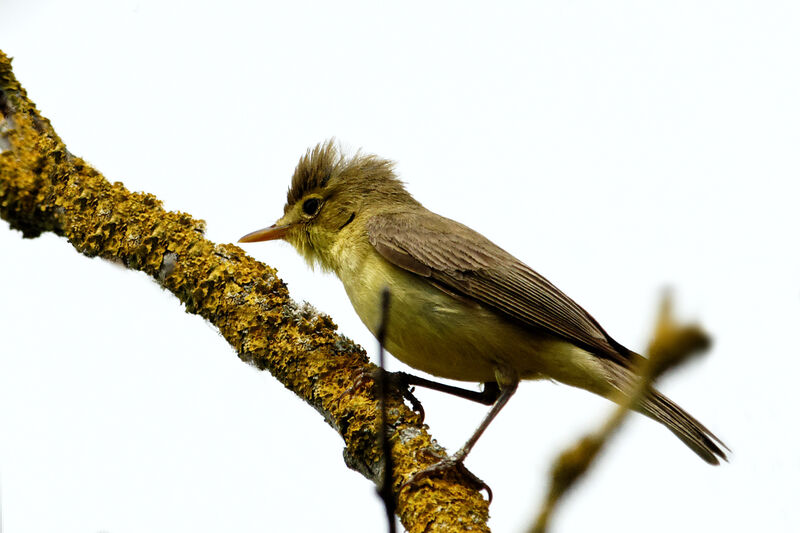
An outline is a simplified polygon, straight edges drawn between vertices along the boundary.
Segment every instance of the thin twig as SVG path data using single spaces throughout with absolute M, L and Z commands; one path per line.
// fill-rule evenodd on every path
M 617 407 L 598 430 L 582 437 L 574 444 L 563 451 L 554 462 L 551 473 L 548 491 L 545 499 L 540 508 L 535 521 L 530 529 L 530 533 L 546 533 L 554 509 L 562 498 L 589 469 L 599 453 L 617 431 L 632 410 L 647 394 L 654 380 L 665 372 L 682 364 L 690 357 L 701 353 L 710 346 L 710 339 L 697 324 L 681 325 L 674 321 L 670 296 L 667 292 L 662 300 L 660 311 L 651 343 L 648 348 L 648 357 L 643 359 L 641 367 L 637 372 L 639 376 L 632 390 L 628 391 L 617 400 Z
M 378 353 L 378 362 L 379 370 L 377 384 L 380 407 L 380 429 L 379 434 L 384 466 L 382 478 L 378 487 L 378 492 L 384 503 L 387 516 L 389 533 L 395 533 L 396 529 L 395 513 L 396 509 L 396 501 L 392 486 L 393 480 L 393 466 L 391 442 L 388 434 L 387 403 L 387 380 L 384 357 L 384 346 L 388 324 L 390 300 L 390 289 L 386 287 L 381 290 L 381 316 L 377 334 L 377 338 L 379 346 Z

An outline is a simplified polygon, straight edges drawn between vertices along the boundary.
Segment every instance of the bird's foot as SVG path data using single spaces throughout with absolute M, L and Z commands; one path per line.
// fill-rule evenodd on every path
M 493 493 L 490 487 L 481 479 L 464 466 L 465 454 L 460 450 L 453 455 L 446 457 L 435 463 L 416 473 L 400 487 L 401 489 L 408 486 L 412 487 L 419 484 L 424 479 L 442 475 L 450 471 L 455 471 L 462 475 L 479 490 L 486 490 L 490 505 L 493 498 Z
M 361 368 L 356 371 L 351 386 L 341 393 L 337 399 L 337 403 L 341 408 L 341 403 L 343 399 L 351 397 L 352 395 L 366 387 L 370 381 L 375 382 L 381 369 L 376 367 L 374 368 Z
M 425 415 L 423 406 L 413 393 L 415 388 L 409 384 L 404 373 L 400 372 L 388 372 L 379 367 L 373 367 L 369 368 L 361 368 L 355 374 L 352 385 L 340 395 L 337 400 L 340 404 L 343 398 L 351 396 L 356 392 L 368 386 L 369 382 L 376 384 L 383 375 L 387 388 L 394 388 L 399 389 L 403 396 L 409 403 L 414 411 L 420 415 L 420 424 L 424 423 Z

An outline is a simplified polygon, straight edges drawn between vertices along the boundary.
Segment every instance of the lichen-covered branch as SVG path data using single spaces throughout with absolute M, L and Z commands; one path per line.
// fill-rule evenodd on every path
M 129 192 L 120 182 L 111 183 L 79 157 L 71 155 L 47 119 L 41 116 L 13 75 L 9 58 L 0 50 L 0 216 L 29 239 L 49 230 L 68 239 L 78 252 L 111 260 L 144 272 L 182 301 L 188 312 L 198 314 L 216 326 L 242 360 L 274 375 L 278 380 L 320 412 L 345 441 L 346 464 L 376 483 L 381 477 L 382 465 L 378 430 L 379 406 L 372 387 L 360 387 L 347 393 L 356 376 L 371 368 L 363 349 L 336 332 L 336 326 L 327 315 L 293 302 L 274 269 L 250 258 L 238 246 L 213 243 L 204 238 L 204 223 L 184 213 L 165 211 L 155 195 Z M 419 416 L 405 406 L 399 393 L 387 395 L 387 414 L 394 461 L 394 492 L 398 499 L 397 514 L 408 531 L 487 531 L 488 503 L 470 482 L 455 471 L 400 492 L 400 486 L 415 472 L 435 462 L 444 453 L 422 426 Z
M 685 325 L 676 323 L 672 314 L 671 301 L 668 295 L 663 300 L 653 336 L 647 351 L 648 355 L 638 373 L 639 378 L 633 389 L 619 398 L 617 407 L 599 429 L 582 437 L 575 443 L 561 452 L 554 462 L 551 472 L 547 494 L 530 529 L 530 533 L 546 533 L 553 512 L 563 497 L 587 472 L 600 452 L 618 430 L 633 408 L 647 393 L 655 379 L 667 371 L 683 363 L 690 357 L 706 351 L 710 345 L 710 338 L 698 325 L 692 324 Z

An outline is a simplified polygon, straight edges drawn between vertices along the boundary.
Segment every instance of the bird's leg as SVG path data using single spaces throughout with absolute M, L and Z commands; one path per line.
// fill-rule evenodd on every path
M 464 467 L 463 462 L 483 433 L 517 390 L 518 381 L 514 381 L 500 388 L 500 393 L 492 407 L 476 430 L 463 446 L 454 454 L 414 474 L 404 485 L 412 485 L 427 477 L 456 467 L 477 485 L 487 490 L 490 502 L 492 498 L 492 492 L 488 485 Z
M 412 386 L 418 386 L 446 393 L 472 401 L 486 405 L 493 405 L 498 399 L 501 393 L 500 388 L 496 382 L 488 382 L 484 384 L 483 390 L 479 392 L 438 382 L 403 372 L 395 372 L 391 376 L 407 387 Z
M 453 457 L 456 461 L 462 462 L 470 452 L 478 440 L 482 435 L 490 424 L 514 394 L 517 388 L 518 382 L 515 382 L 502 388 L 499 395 L 484 419 L 473 434 L 462 447 L 462 448 L 455 453 Z
M 356 390 L 364 386 L 367 379 L 377 380 L 381 372 L 385 375 L 388 383 L 401 390 L 404 398 L 409 401 L 413 409 L 421 416 L 424 422 L 425 413 L 421 403 L 414 395 L 414 385 L 446 393 L 485 405 L 492 405 L 500 398 L 501 390 L 497 382 L 486 382 L 480 392 L 446 384 L 424 378 L 404 372 L 387 372 L 379 367 L 372 370 L 363 370 L 359 372 L 354 380 L 353 385 L 340 396 L 339 400 L 350 395 Z
M 499 385 L 495 382 L 488 382 L 484 384 L 483 390 L 479 392 L 434 381 L 404 372 L 387 372 L 379 368 L 377 372 L 383 372 L 387 379 L 400 389 L 405 399 L 409 401 L 415 411 L 420 414 L 423 422 L 425 417 L 425 412 L 421 403 L 414 394 L 414 385 L 446 393 L 485 405 L 493 405 L 498 399 L 501 393 Z

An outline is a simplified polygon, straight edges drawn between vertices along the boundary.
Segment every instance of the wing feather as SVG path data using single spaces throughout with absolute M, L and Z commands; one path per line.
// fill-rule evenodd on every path
M 397 266 L 430 280 L 437 288 L 460 295 L 501 313 L 527 326 L 545 330 L 594 353 L 628 367 L 637 356 L 612 339 L 592 316 L 541 275 L 478 233 L 463 225 L 430 212 L 416 210 L 412 213 L 391 213 L 372 216 L 367 223 L 369 241 L 384 258 Z

